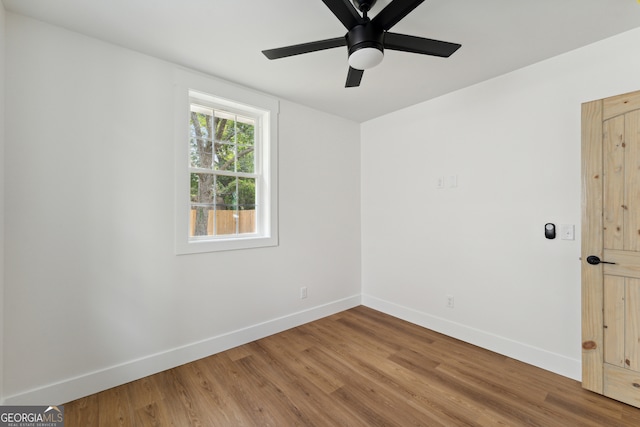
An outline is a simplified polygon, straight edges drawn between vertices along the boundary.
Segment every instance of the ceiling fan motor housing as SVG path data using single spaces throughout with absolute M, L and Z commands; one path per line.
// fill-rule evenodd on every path
M 365 48 L 375 48 L 384 53 L 383 43 L 384 37 L 384 32 L 378 29 L 369 21 L 364 24 L 355 26 L 345 35 L 348 48 L 348 54 L 350 55 L 356 51 Z

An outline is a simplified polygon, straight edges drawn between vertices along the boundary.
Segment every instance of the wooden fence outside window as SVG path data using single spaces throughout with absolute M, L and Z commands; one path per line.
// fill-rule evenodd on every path
M 241 210 L 237 211 L 231 210 L 208 210 L 207 235 L 229 235 L 236 234 L 236 221 L 238 221 L 238 234 L 255 233 L 255 226 L 256 222 L 255 215 L 255 210 Z M 196 224 L 196 210 L 192 208 L 190 216 L 190 236 L 194 236 Z M 215 225 L 215 234 L 214 231 L 214 223 Z

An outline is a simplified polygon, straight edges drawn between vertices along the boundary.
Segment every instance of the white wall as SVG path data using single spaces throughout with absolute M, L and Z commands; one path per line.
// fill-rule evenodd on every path
M 280 102 L 280 122 L 280 246 L 271 248 L 180 256 L 174 255 L 173 136 L 173 65 L 8 12 L 7 16 L 6 129 L 6 275 L 5 372 L 4 393 L 7 403 L 34 404 L 60 403 L 222 350 L 358 304 L 360 288 L 359 124 L 288 102 Z M 299 300 L 300 286 L 308 286 L 308 299 Z
M 5 145 L 4 134 L 4 106 L 5 102 L 4 87 L 5 77 L 4 79 L 5 61 L 5 12 L 4 5 L 0 1 L 0 405 L 3 401 L 3 390 L 2 386 L 4 377 L 3 349 L 4 319 L 4 236 L 4 149 Z
M 580 376 L 580 215 L 581 191 L 580 168 L 580 109 L 583 102 L 640 89 L 640 57 L 635 53 L 640 40 L 639 29 L 445 96 L 362 124 L 362 227 L 363 303 L 459 338 L 579 380 Z M 576 225 L 576 241 L 545 240 L 542 229 L 547 222 Z M 435 189 L 438 176 L 458 175 L 458 188 Z M 446 308 L 446 295 L 455 296 L 455 308 Z

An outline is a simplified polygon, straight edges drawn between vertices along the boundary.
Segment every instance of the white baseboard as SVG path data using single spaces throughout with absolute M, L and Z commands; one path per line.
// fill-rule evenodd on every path
M 5 398 L 2 405 L 46 405 L 61 404 L 123 384 L 227 350 L 265 337 L 357 306 L 362 302 L 359 294 L 354 296 L 332 302 L 217 336 L 118 365 L 85 374 L 56 383 Z
M 581 363 L 580 359 L 574 359 L 500 336 L 409 308 L 390 302 L 362 294 L 362 304 L 368 307 L 432 330 L 460 340 L 495 352 L 581 382 Z

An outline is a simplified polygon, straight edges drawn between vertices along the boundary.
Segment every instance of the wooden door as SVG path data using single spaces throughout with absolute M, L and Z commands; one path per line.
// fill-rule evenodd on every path
M 582 240 L 582 382 L 584 388 L 640 408 L 640 92 L 636 92 L 582 104 L 582 184 L 583 189 Z M 591 257 L 595 256 L 608 263 L 599 263 Z

